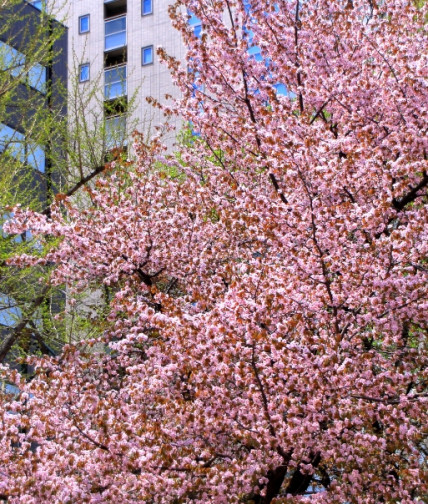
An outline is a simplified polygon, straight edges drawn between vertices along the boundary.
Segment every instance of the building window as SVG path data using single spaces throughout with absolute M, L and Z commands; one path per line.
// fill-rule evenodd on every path
M 8 327 L 13 328 L 22 317 L 22 313 L 20 308 L 17 302 L 6 294 L 0 292 L 0 326 L 4 326 Z
M 116 49 L 122 47 L 126 45 L 126 16 L 122 16 L 106 21 L 105 22 L 105 51 Z
M 20 78 L 25 76 L 25 55 L 20 52 L 4 42 L 0 41 L 0 69 L 8 72 L 12 77 L 16 78 Z
M 148 15 L 153 13 L 153 0 L 142 0 L 142 15 Z
M 44 94 L 46 93 L 46 67 L 37 63 L 31 67 L 28 72 L 28 81 L 29 85 L 40 92 Z
M 126 65 L 114 67 L 104 70 L 105 82 L 105 99 L 108 100 L 114 99 L 126 95 L 127 91 L 126 70 Z
M 90 30 L 90 15 L 88 14 L 79 17 L 79 33 L 81 34 L 88 33 Z
M 84 63 L 86 64 L 81 64 L 79 68 L 79 82 L 84 82 L 89 81 L 90 77 L 90 67 L 89 63 Z
M 43 173 L 45 170 L 45 153 L 43 147 L 42 147 L 29 139 L 22 133 L 0 122 L 0 152 L 6 152 L 13 158 Z
M 46 67 L 38 63 L 34 63 L 26 72 L 26 58 L 24 54 L 5 43 L 0 40 L 0 69 L 8 72 L 12 77 L 20 79 L 25 83 L 29 85 L 33 88 L 44 94 L 46 93 Z
M 148 65 L 153 64 L 153 46 L 142 47 L 142 65 Z
M 115 148 L 122 147 L 126 146 L 126 115 L 122 114 L 106 118 L 105 123 L 105 141 L 107 150 L 111 150 Z
M 43 4 L 42 0 L 35 0 L 37 1 L 32 1 L 30 2 L 31 4 L 32 5 L 39 10 L 42 10 Z

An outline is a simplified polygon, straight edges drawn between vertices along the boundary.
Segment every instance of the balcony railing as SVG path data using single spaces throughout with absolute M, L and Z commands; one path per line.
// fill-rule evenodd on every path
M 111 19 L 105 21 L 105 51 L 109 51 L 126 46 L 126 16 L 122 16 Z

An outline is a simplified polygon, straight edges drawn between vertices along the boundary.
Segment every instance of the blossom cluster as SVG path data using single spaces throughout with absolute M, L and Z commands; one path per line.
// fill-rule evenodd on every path
M 427 200 L 428 104 L 426 34 L 427 4 L 409 0 L 365 1 L 179 0 L 171 9 L 172 18 L 189 48 L 186 68 L 164 54 L 182 97 L 164 108 L 165 114 L 178 114 L 190 122 L 195 133 L 176 155 L 160 160 L 161 148 L 137 142 L 138 160 L 134 166 L 103 177 L 90 192 L 90 204 L 83 211 L 68 201 L 55 203 L 48 218 L 17 209 L 8 232 L 31 228 L 34 237 L 56 237 L 55 245 L 42 258 L 20 257 L 16 263 L 44 262 L 56 267 L 51 281 L 69 286 L 69 292 L 84 292 L 91 284 L 105 285 L 114 293 L 101 339 L 65 348 L 61 357 L 33 359 L 36 375 L 29 385 L 16 375 L 7 377 L 23 391 L 18 397 L 2 396 L 0 466 L 0 492 L 14 503 L 240 503 L 419 503 L 427 496 L 427 351 Z M 187 26 L 186 8 L 202 21 L 202 36 L 197 38 Z M 261 61 L 248 54 L 250 44 L 260 47 Z M 287 87 L 287 95 L 277 93 L 277 82 Z

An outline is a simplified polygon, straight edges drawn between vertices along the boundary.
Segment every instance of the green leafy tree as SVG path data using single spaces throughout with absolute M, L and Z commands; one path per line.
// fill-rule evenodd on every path
M 50 205 L 54 200 L 72 196 L 76 202 L 80 197 L 83 205 L 89 200 L 87 189 L 99 174 L 109 167 L 112 159 L 126 157 L 126 129 L 122 120 L 134 108 L 135 96 L 105 104 L 100 83 L 103 74 L 93 77 L 90 83 L 81 83 L 79 77 L 79 60 L 75 58 L 67 81 L 60 76 L 66 72 L 65 27 L 44 12 L 37 13 L 35 9 L 22 0 L 1 0 L 0 8 L 0 215 L 3 222 L 10 217 L 12 208 L 17 204 L 48 214 Z M 8 259 L 18 253 L 35 252 L 42 257 L 54 243 L 42 244 L 32 239 L 31 232 L 11 237 L 2 231 L 0 242 L 0 361 L 16 361 L 29 353 L 56 353 L 72 333 L 81 337 L 93 335 L 99 315 L 103 308 L 100 298 L 108 297 L 108 293 L 101 293 L 94 287 L 95 294 L 82 297 L 67 321 L 61 314 L 67 295 L 61 287 L 53 289 L 49 286 L 50 267 L 36 267 L 20 270 L 8 264 Z M 116 111 L 115 120 L 105 119 Z M 134 126 L 128 123 L 128 131 Z

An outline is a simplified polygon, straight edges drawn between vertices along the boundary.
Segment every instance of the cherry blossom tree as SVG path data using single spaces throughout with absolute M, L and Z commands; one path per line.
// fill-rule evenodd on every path
M 30 383 L 4 368 L 3 375 L 22 391 L 16 397 L 2 394 L 0 493 L 12 503 L 136 503 L 366 503 L 422 503 L 427 497 L 427 225 L 427 103 L 426 2 L 419 6 L 409 0 L 292 1 L 178 0 L 170 12 L 189 49 L 186 68 L 161 52 L 183 94 L 181 99 L 164 108 L 167 114 L 179 114 L 191 123 L 193 135 L 180 152 L 168 157 L 155 138 L 150 146 L 137 139 L 138 162 L 131 166 L 117 164 L 114 174 L 100 179 L 89 193 L 91 204 L 83 211 L 61 197 L 52 207 L 50 217 L 18 209 L 8 232 L 27 230 L 52 245 L 48 253 L 17 257 L 16 265 L 56 264 L 53 282 L 67 284 L 71 296 L 100 281 L 112 295 L 102 338 L 67 347 L 59 358 L 32 358 L 37 372 Z M 189 27 L 187 9 L 201 20 L 203 34 L 198 38 Z

